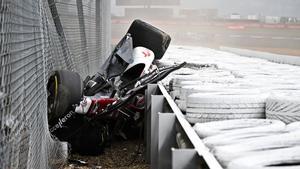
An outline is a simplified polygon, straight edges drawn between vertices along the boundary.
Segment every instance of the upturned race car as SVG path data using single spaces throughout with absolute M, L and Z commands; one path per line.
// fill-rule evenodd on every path
M 155 65 L 155 61 L 161 59 L 168 47 L 171 40 L 169 35 L 147 23 L 140 20 L 135 20 L 131 25 L 127 33 L 116 46 L 99 71 L 94 76 L 88 76 L 83 81 L 78 73 L 66 70 L 58 70 L 53 72 L 49 79 L 47 87 L 48 93 L 48 117 L 49 129 L 52 135 L 61 141 L 66 141 L 70 143 L 72 152 L 89 155 L 97 155 L 103 152 L 104 149 L 116 136 L 126 140 L 130 134 L 137 135 L 142 129 L 144 125 L 144 106 L 145 102 L 144 95 L 147 84 L 152 83 L 156 83 L 164 78 L 174 71 L 182 67 L 186 64 L 184 63 L 167 67 L 159 67 Z

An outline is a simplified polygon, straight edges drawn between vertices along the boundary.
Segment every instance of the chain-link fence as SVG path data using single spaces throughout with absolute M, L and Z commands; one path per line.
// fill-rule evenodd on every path
M 57 168 L 63 164 L 67 157 L 67 144 L 54 140 L 51 136 L 48 129 L 47 114 L 47 92 L 46 90 L 47 80 L 51 72 L 56 69 L 65 69 L 77 71 L 83 76 L 95 73 L 100 66 L 103 58 L 107 56 L 110 50 L 110 1 L 103 0 L 0 0 L 0 95 L 0 169 L 22 168 L 36 169 L 47 168 Z

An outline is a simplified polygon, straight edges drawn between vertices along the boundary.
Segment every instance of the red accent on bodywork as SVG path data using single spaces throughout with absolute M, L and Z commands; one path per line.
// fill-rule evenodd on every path
M 141 52 L 144 54 L 144 57 L 149 57 L 151 55 L 149 51 L 145 51 Z
M 101 99 L 93 100 L 93 104 L 95 104 L 95 102 L 97 102 L 99 106 L 98 110 L 101 111 L 106 108 L 109 104 L 111 104 L 117 100 L 114 98 L 99 98 Z

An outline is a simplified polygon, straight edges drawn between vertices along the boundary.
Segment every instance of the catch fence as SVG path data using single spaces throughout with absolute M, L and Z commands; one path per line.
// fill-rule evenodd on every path
M 104 0 L 0 0 L 0 117 L 0 169 L 25 168 L 31 169 L 50 168 L 56 168 L 61 167 L 67 157 L 68 149 L 66 143 L 60 142 L 51 136 L 49 132 L 47 118 L 47 80 L 53 70 L 62 69 L 72 70 L 77 72 L 83 77 L 96 72 L 104 59 L 110 53 L 110 1 Z

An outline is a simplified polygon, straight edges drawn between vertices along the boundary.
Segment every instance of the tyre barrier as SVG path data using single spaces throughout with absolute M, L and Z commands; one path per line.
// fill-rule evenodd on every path
M 234 131 L 222 134 L 220 134 L 204 138 L 203 141 L 207 147 L 212 148 L 216 146 L 225 145 L 229 144 L 238 143 L 245 140 L 246 139 L 250 138 L 254 138 L 271 135 L 283 132 L 285 128 L 285 126 L 282 126 L 278 125 L 280 126 L 273 126 L 275 127 L 267 126 L 254 128 L 250 128 L 248 131 L 244 129 L 244 131 Z
M 300 131 L 295 131 L 297 132 L 293 132 L 278 134 L 271 135 L 269 136 L 265 136 L 261 137 L 244 139 L 241 143 L 232 144 L 221 146 L 214 147 L 212 151 L 223 166 L 227 166 L 229 162 L 239 157 L 245 156 L 245 154 L 248 154 L 252 152 L 259 151 L 264 151 L 269 149 L 273 149 L 284 148 L 295 146 L 300 146 Z
M 296 147 L 285 148 L 270 150 L 255 152 L 233 160 L 228 163 L 227 169 L 299 169 L 300 167 L 300 146 L 296 146 Z
M 285 126 L 285 124 L 280 121 L 276 120 L 256 119 L 236 119 L 238 120 L 233 120 L 217 121 L 205 123 L 199 123 L 195 124 L 193 128 L 196 131 L 200 138 L 204 138 L 220 134 L 231 133 L 237 133 L 235 134 L 251 132 L 263 131 L 267 132 L 271 130 L 283 130 Z
M 186 78 L 178 80 L 173 84 L 177 93 L 176 96 L 181 99 L 176 101 L 182 110 L 186 107 L 186 118 L 192 123 L 235 118 L 244 118 L 250 115 L 260 115 L 252 112 L 266 108 L 266 97 L 261 100 L 253 102 L 243 98 L 229 99 L 231 97 L 239 97 L 243 95 L 254 100 L 257 99 L 259 94 L 254 94 L 254 98 L 248 93 L 239 93 L 238 96 L 226 96 L 228 98 L 221 100 L 219 95 L 229 95 L 229 93 L 218 94 L 211 94 L 214 92 L 208 92 L 195 85 L 207 86 L 212 86 L 215 84 L 221 84 L 224 90 L 230 88 L 226 85 L 237 85 L 239 89 L 258 89 L 264 93 L 287 94 L 294 95 L 293 93 L 299 93 L 300 89 L 298 86 L 300 74 L 299 67 L 273 63 L 259 59 L 246 58 L 231 54 L 213 51 L 211 50 L 202 55 L 197 52 L 191 54 L 186 54 L 187 51 L 178 54 L 179 50 L 173 53 L 175 58 L 185 53 L 194 63 L 212 63 L 216 64 L 218 70 L 229 72 L 234 78 L 230 76 L 223 77 L 216 77 L 212 74 L 210 76 L 200 75 L 201 79 L 194 76 L 190 76 Z M 269 159 L 276 152 L 269 149 L 282 150 L 278 155 L 284 156 L 290 152 L 300 152 L 299 148 L 292 147 L 287 151 L 283 151 L 286 145 L 294 146 L 298 144 L 296 138 L 290 133 L 297 132 L 300 127 L 300 123 L 296 122 L 286 125 L 282 122 L 276 127 L 270 129 L 268 123 L 262 126 L 268 128 L 265 130 L 257 129 L 257 131 L 242 132 L 243 129 L 255 128 L 260 126 L 254 123 L 242 128 L 243 122 L 239 122 L 241 126 L 233 127 L 229 127 L 233 123 L 230 119 L 227 124 L 223 124 L 224 129 L 218 129 L 217 123 L 212 123 L 208 129 L 212 129 L 216 126 L 217 130 L 222 130 L 206 135 L 201 136 L 209 145 L 209 140 L 214 138 L 217 142 L 212 141 L 211 150 L 216 153 L 220 151 L 217 148 L 228 146 L 237 146 L 245 143 L 246 148 L 227 148 L 229 156 L 231 156 L 230 151 L 244 153 L 232 159 L 226 159 L 228 167 L 236 167 L 233 169 L 247 169 L 274 168 L 278 169 L 287 168 L 300 168 L 299 161 L 291 161 L 298 164 L 291 164 L 288 158 L 281 157 L 277 160 L 261 164 L 253 159 L 265 161 Z M 289 123 L 298 120 L 298 114 L 296 114 L 296 108 L 291 106 L 293 104 L 279 104 L 277 103 L 272 105 L 272 110 L 276 110 L 276 112 L 267 112 L 268 120 L 277 119 Z M 239 159 L 248 157 L 254 154 L 257 155 L 252 158 L 234 164 L 233 162 Z M 194 127 L 195 131 L 205 129 L 202 125 L 200 128 L 201 123 L 197 123 Z M 195 101 L 190 101 L 191 96 L 196 95 L 195 92 L 206 93 L 194 98 Z M 294 111 L 294 117 L 287 114 L 291 114 L 291 110 Z M 276 114 L 277 118 L 271 118 L 272 114 Z M 231 83 L 222 79 L 231 79 Z M 231 133 L 234 130 L 242 133 Z M 254 140 L 260 140 L 258 144 Z M 265 153 L 259 157 L 259 153 Z M 278 116 L 278 113 L 285 113 Z M 299 153 L 294 155 L 299 157 Z M 202 56 L 196 58 L 199 54 Z M 266 137 L 270 139 L 265 141 Z M 202 96 L 207 98 L 201 99 Z M 207 73 L 206 69 L 203 73 Z M 212 110 L 216 111 L 213 114 Z M 210 95 L 213 97 L 206 97 Z
M 246 93 L 245 90 L 237 89 L 233 89 L 233 87 L 232 85 L 222 84 L 205 84 L 201 85 L 197 84 L 199 85 L 190 85 L 182 86 L 179 90 L 180 99 L 183 100 L 187 100 L 187 97 L 192 94 L 199 93 L 212 93 L 219 94 L 228 92 L 229 93 Z M 249 89 L 248 88 L 247 93 L 250 93 L 255 91 L 249 91 Z M 257 92 L 258 94 L 258 91 Z
M 203 115 L 195 115 L 195 117 L 193 117 L 193 114 L 188 114 L 185 116 L 188 122 L 192 124 L 200 123 L 204 123 L 216 121 L 230 120 L 235 119 L 241 119 L 250 118 L 257 119 L 261 119 L 263 118 L 259 115 L 255 114 L 251 115 L 247 114 L 237 115 L 225 115 L 227 116 L 217 114 Z
M 239 133 L 240 134 L 233 133 L 229 133 L 212 136 L 208 137 L 204 139 L 203 140 L 206 146 L 212 149 L 216 146 L 220 146 L 225 145 L 239 143 L 249 138 L 258 138 L 260 137 L 272 135 L 278 133 L 283 131 L 281 130 L 280 132 L 279 128 L 278 130 L 268 131 L 251 132 Z
M 229 93 L 239 93 L 239 94 L 243 92 L 246 93 L 251 93 L 251 92 L 255 93 L 254 91 L 250 90 L 231 89 L 226 90 L 224 87 L 226 88 L 230 86 L 224 85 L 219 85 L 213 84 L 215 85 L 208 85 L 198 86 L 200 85 L 182 86 L 179 90 L 179 94 L 178 91 L 177 91 L 172 94 L 177 95 L 172 97 L 180 99 L 178 106 L 182 111 L 186 112 L 187 105 L 186 104 L 187 97 L 192 94 L 198 93 L 209 94 L 209 93 L 214 94 L 223 94 L 228 92 Z M 259 93 L 259 91 L 256 91 L 256 93 Z M 189 107 L 195 107 L 193 105 Z
M 219 95 L 215 94 L 204 94 L 199 93 L 191 95 L 188 98 L 188 103 L 208 103 L 223 104 L 223 103 L 227 104 L 246 103 L 265 103 L 267 97 L 268 96 L 264 94 L 258 95 L 248 95 L 240 94 L 242 95 L 229 94 L 227 93 Z
M 191 81 L 192 79 L 186 78 L 188 79 L 180 79 L 182 80 L 177 79 L 177 82 L 174 82 L 174 78 L 173 80 L 169 82 L 169 86 L 172 96 L 172 98 L 178 98 L 183 100 L 187 100 L 186 99 L 187 94 L 182 94 L 182 88 L 187 86 L 187 88 L 191 88 L 195 89 L 195 93 L 199 92 L 203 92 L 207 93 L 208 92 L 212 92 L 214 93 L 218 91 L 223 91 L 222 89 L 226 88 L 228 84 L 229 85 L 232 85 L 236 83 L 226 83 L 221 80 L 223 79 L 213 80 L 212 81 L 210 77 L 210 80 L 204 79 L 202 77 L 201 82 L 198 76 L 190 76 L 190 78 L 194 78 L 194 80 L 195 81 Z M 185 89 L 184 91 L 192 92 L 194 90 L 187 90 Z M 202 89 L 199 88 L 201 87 Z
M 193 84 L 210 83 L 225 84 L 236 83 L 236 79 L 233 77 L 226 77 L 208 76 L 201 76 L 198 74 L 194 74 L 190 75 L 177 75 L 170 80 L 169 84 L 171 92 L 177 89 L 183 85 L 180 83 L 187 84 Z M 184 82 L 187 81 L 189 82 Z M 192 82 L 193 81 L 195 82 Z
M 234 129 L 227 132 L 224 132 L 220 134 L 210 136 L 203 139 L 203 141 L 208 147 L 212 147 L 214 146 L 230 144 L 239 142 L 245 139 L 250 138 L 265 136 L 267 135 L 279 133 L 284 131 L 286 126 L 283 122 L 274 120 L 275 121 L 271 121 L 268 125 L 259 125 L 255 127 L 244 128 L 240 129 Z
M 287 125 L 286 124 L 286 129 L 284 129 L 288 132 L 290 132 L 300 130 L 300 122 L 295 122 L 291 123 Z
M 223 103 L 225 104 L 206 103 L 201 104 L 193 103 L 188 103 L 187 106 L 189 107 L 193 107 L 209 109 L 209 108 L 214 109 L 242 109 L 259 108 L 263 108 L 265 107 L 265 103 L 243 103 L 229 104 Z
M 271 95 L 266 101 L 266 117 L 269 119 L 277 119 L 282 121 L 288 124 L 293 122 L 300 121 L 300 95 L 294 95 L 292 98 L 291 95 Z
M 183 112 L 186 112 L 186 101 L 184 100 L 175 100 L 175 102 L 180 110 Z
M 261 94 L 255 94 L 251 95 L 237 94 L 224 93 L 218 94 L 203 94 L 197 93 L 199 94 L 193 94 L 189 96 L 187 100 L 186 117 L 190 123 L 195 123 L 199 122 L 200 123 L 221 120 L 241 119 L 254 118 L 265 118 L 265 102 L 267 95 Z

